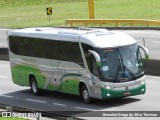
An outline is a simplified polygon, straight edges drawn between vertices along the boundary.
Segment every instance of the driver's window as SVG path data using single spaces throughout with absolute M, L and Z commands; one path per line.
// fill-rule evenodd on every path
M 93 55 L 89 53 L 88 54 L 86 57 L 85 55 L 87 63 L 89 71 L 93 74 L 93 75 L 98 76 L 98 70 L 96 61 Z
M 98 70 L 95 58 L 94 57 L 88 50 L 93 50 L 93 47 L 91 46 L 86 44 L 82 44 L 83 49 L 85 56 L 89 71 L 93 74 L 93 75 L 98 76 Z
M 92 69 L 92 71 L 93 75 L 98 76 L 98 71 L 96 61 L 93 57 L 91 65 L 93 66 Z
M 138 69 L 142 69 L 143 64 L 142 57 L 140 51 L 140 49 L 138 47 L 137 53 L 137 57 L 138 65 Z

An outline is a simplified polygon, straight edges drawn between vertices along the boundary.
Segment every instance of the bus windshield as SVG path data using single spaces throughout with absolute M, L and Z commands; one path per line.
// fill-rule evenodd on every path
M 137 44 L 132 45 L 118 48 L 102 49 L 96 49 L 96 51 L 99 55 L 101 60 L 100 73 L 100 75 L 103 81 L 114 82 L 125 82 L 135 80 L 138 78 L 143 76 L 144 74 L 144 72 L 142 66 L 142 61 L 140 51 Z

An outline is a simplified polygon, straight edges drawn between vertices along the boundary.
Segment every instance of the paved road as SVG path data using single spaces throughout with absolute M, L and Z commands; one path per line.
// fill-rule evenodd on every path
M 130 35 L 137 40 L 138 44 L 143 45 L 144 45 L 144 41 L 145 41 L 145 45 L 149 50 L 150 54 L 150 58 L 153 59 L 160 59 L 160 51 L 159 53 L 160 49 L 160 31 L 152 30 L 118 30 L 124 32 Z M 7 45 L 7 43 L 6 30 L 0 29 L 0 47 L 8 46 Z
M 98 100 L 93 104 L 84 104 L 80 99 L 78 96 L 63 94 L 52 92 L 48 92 L 45 94 L 41 96 L 35 96 L 31 94 L 30 90 L 31 89 L 27 87 L 23 87 L 16 85 L 12 83 L 9 65 L 9 62 L 5 61 L 0 61 L 0 103 L 3 103 L 17 106 L 21 106 L 40 110 L 53 111 L 72 111 L 91 111 L 91 112 L 96 110 L 97 111 L 160 111 L 160 103 L 159 105 L 160 99 L 160 93 L 159 95 L 160 87 L 160 77 L 152 76 L 146 76 L 147 90 L 146 94 L 137 96 L 129 97 L 124 99 L 114 100 L 102 101 Z M 123 119 L 127 120 L 127 118 Z M 155 119 L 150 119 L 153 120 Z

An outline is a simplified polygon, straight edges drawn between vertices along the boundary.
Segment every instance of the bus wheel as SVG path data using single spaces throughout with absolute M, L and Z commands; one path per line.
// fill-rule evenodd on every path
M 91 103 L 91 98 L 89 97 L 89 93 L 87 88 L 86 85 L 83 85 L 81 88 L 81 96 L 84 102 L 88 104 Z
M 36 80 L 33 76 L 30 81 L 31 90 L 34 95 L 39 95 L 40 93 L 40 91 L 37 85 L 37 84 Z

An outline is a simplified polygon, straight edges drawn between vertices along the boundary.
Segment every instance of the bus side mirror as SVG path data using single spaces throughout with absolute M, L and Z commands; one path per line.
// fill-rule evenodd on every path
M 87 50 L 95 57 L 97 66 L 100 67 L 101 66 L 101 62 L 100 57 L 97 52 L 96 52 L 92 50 Z
M 145 54 L 145 59 L 149 59 L 149 52 L 147 48 L 143 46 L 140 46 L 139 44 L 139 48 L 143 50 Z

